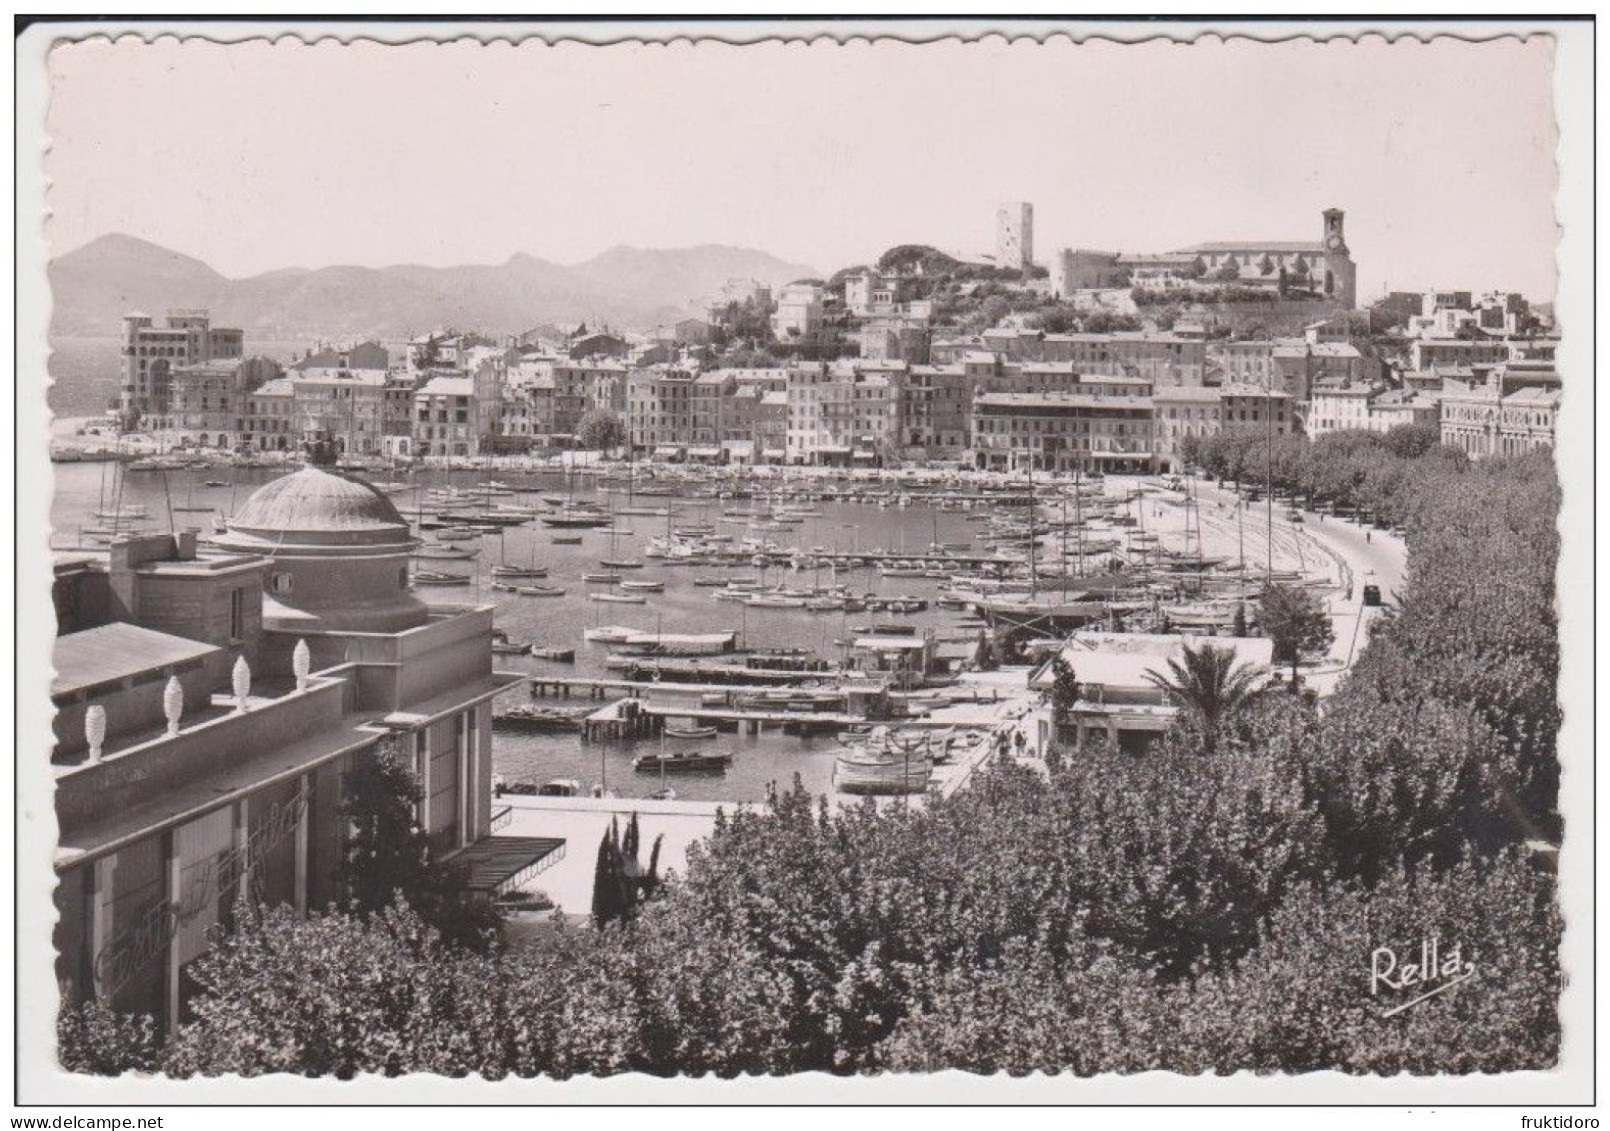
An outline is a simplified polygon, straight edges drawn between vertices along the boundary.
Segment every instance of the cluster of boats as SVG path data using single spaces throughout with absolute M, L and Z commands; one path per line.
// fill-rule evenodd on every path
M 844 734 L 842 748 L 835 758 L 833 786 L 837 792 L 855 795 L 897 795 L 927 792 L 935 767 L 951 761 L 959 745 L 980 740 L 976 735 L 961 740 L 953 728 L 926 730 L 898 730 L 883 726 L 870 726 Z
M 801 610 L 809 612 L 855 612 L 868 611 L 906 614 L 924 611 L 930 606 L 928 600 L 922 597 L 899 595 L 892 596 L 872 593 L 854 594 L 844 586 L 793 588 L 781 585 L 766 586 L 756 579 L 734 579 L 725 582 L 711 594 L 712 600 L 736 603 L 752 608 Z

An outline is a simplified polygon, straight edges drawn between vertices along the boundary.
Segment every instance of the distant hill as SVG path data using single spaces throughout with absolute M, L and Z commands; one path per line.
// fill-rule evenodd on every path
M 249 351 L 253 339 L 396 337 L 446 325 L 498 333 L 514 333 L 545 322 L 606 322 L 617 327 L 647 329 L 697 311 L 694 305 L 733 278 L 753 278 L 776 286 L 815 270 L 751 249 L 712 245 L 666 250 L 615 247 L 584 263 L 565 267 L 520 252 L 501 264 L 439 268 L 410 265 L 375 268 L 345 266 L 283 269 L 241 279 L 228 279 L 203 262 L 137 238 L 114 233 L 54 259 L 49 269 L 53 301 L 52 335 L 58 337 L 117 335 L 122 314 L 137 309 L 160 318 L 170 308 L 204 307 L 218 324 L 243 328 Z

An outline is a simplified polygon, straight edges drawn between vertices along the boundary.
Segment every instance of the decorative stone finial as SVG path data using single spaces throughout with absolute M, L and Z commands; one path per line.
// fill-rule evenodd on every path
M 251 671 L 243 655 L 237 659 L 232 671 L 232 687 L 236 703 L 236 711 L 246 711 L 247 700 L 249 696 L 251 684 Z
M 305 639 L 299 639 L 293 651 L 293 670 L 296 680 L 297 691 L 303 691 L 307 689 L 311 663 L 311 654 Z
M 103 745 L 107 730 L 107 718 L 105 708 L 98 703 L 87 708 L 85 719 L 85 735 L 89 748 L 89 763 L 97 763 L 101 758 Z
M 165 687 L 163 698 L 164 715 L 167 721 L 167 735 L 172 736 L 178 735 L 184 707 L 184 690 L 177 676 L 170 676 Z

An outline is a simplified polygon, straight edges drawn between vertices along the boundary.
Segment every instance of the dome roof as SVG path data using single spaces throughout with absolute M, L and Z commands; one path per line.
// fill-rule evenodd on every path
M 227 523 L 231 530 L 267 534 L 279 533 L 357 535 L 374 532 L 395 536 L 408 534 L 408 524 L 390 500 L 376 488 L 363 481 L 317 467 L 311 466 L 274 480 L 255 491 Z

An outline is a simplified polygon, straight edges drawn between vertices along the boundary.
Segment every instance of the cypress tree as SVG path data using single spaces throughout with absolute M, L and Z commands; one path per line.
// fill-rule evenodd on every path
M 602 928 L 619 915 L 618 878 L 614 864 L 615 857 L 608 832 L 600 841 L 596 862 L 592 906 L 592 916 L 595 926 Z
M 635 811 L 630 818 L 624 836 L 621 848 L 622 859 L 628 875 L 634 874 L 637 870 L 637 861 L 640 844 L 640 832 L 637 813 Z
M 663 834 L 659 834 L 656 838 L 652 846 L 647 869 L 641 881 L 642 896 L 645 902 L 652 898 L 658 889 L 660 882 L 658 871 L 660 853 L 663 841 Z

